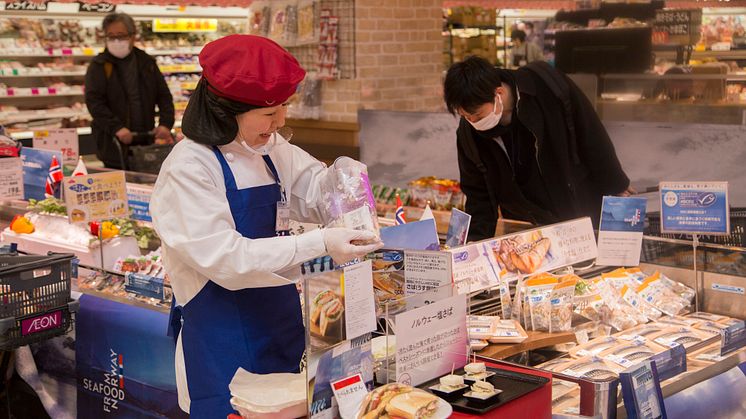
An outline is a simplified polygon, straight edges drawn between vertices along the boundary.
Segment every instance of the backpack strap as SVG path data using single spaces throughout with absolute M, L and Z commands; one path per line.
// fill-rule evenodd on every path
M 111 62 L 107 61 L 105 61 L 104 64 L 104 71 L 106 80 L 108 81 L 111 76 L 113 69 L 113 65 Z
M 562 102 L 566 124 L 569 136 L 568 141 L 568 148 L 572 159 L 575 164 L 579 164 L 580 160 L 578 152 L 576 132 L 573 117 L 573 109 L 570 97 L 571 86 L 567 80 L 556 70 L 547 63 L 543 61 L 536 61 L 522 67 L 531 71 L 540 77 L 550 89 L 554 95 Z

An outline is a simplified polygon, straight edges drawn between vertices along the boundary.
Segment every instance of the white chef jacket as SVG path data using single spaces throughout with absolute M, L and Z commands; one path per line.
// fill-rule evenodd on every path
M 224 176 L 219 162 L 211 148 L 185 138 L 177 144 L 164 162 L 158 177 L 150 204 L 154 226 L 161 239 L 163 263 L 170 279 L 177 304 L 185 306 L 210 280 L 229 290 L 287 285 L 290 281 L 274 273 L 294 265 L 325 254 L 323 231 L 317 230 L 300 235 L 253 239 L 246 238 L 236 231 L 226 194 Z M 270 153 L 290 205 L 292 219 L 319 223 L 321 219 L 317 206 L 321 199 L 320 180 L 326 171 L 325 165 L 312 157 L 297 146 L 283 142 L 275 146 Z M 274 184 L 275 180 L 262 157 L 247 150 L 235 141 L 219 148 L 231 169 L 238 189 Z M 176 353 L 176 375 L 180 406 L 185 412 L 190 411 L 183 352 L 179 335 Z

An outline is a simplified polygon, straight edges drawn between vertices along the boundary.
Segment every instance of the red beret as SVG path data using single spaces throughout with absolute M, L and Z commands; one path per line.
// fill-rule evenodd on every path
M 293 56 L 272 40 L 260 36 L 235 34 L 208 43 L 199 54 L 199 61 L 210 89 L 219 96 L 236 101 L 260 107 L 276 106 L 283 103 L 295 93 L 298 85 L 304 78 L 305 72 Z

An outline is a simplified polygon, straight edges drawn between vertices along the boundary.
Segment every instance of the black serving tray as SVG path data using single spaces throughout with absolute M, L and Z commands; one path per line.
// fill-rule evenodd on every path
M 495 374 L 485 380 L 494 385 L 496 389 L 503 390 L 496 397 L 492 398 L 485 402 L 474 401 L 463 396 L 451 399 L 449 402 L 456 411 L 480 415 L 488 412 L 511 401 L 531 392 L 543 386 L 550 381 L 548 378 L 539 376 L 493 368 L 488 367 L 487 371 L 495 372 Z M 439 378 L 424 383 L 418 387 L 435 395 L 428 387 L 439 384 Z M 461 369 L 453 373 L 455 374 L 462 375 L 466 373 Z M 467 387 L 466 392 L 470 391 Z

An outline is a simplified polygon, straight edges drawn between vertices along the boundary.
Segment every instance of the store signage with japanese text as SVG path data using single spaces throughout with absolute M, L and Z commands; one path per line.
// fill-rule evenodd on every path
M 98 13 L 110 13 L 114 12 L 116 8 L 115 4 L 105 2 L 93 3 L 78 2 L 79 6 L 79 12 Z
M 126 188 L 128 204 L 131 211 L 130 218 L 137 220 L 150 222 L 153 220 L 149 210 L 149 207 L 153 191 L 153 187 L 152 186 L 129 183 L 127 183 Z
M 116 218 L 124 218 L 128 217 L 128 211 L 125 176 L 124 171 L 114 171 L 83 176 L 77 176 L 64 179 L 63 183 L 65 191 L 64 195 L 70 223 L 85 223 Z
M 397 382 L 415 386 L 449 372 L 453 367 L 460 368 L 466 364 L 468 341 L 466 322 L 467 310 L 466 295 L 456 295 L 395 316 L 395 329 L 397 338 L 396 365 Z
M 604 196 L 603 200 L 598 241 L 598 253 L 597 264 L 604 266 L 635 266 L 639 265 L 647 203 L 647 199 L 638 197 L 620 197 Z
M 48 1 L 10 1 L 4 3 L 4 10 L 9 11 L 46 11 Z
M 365 397 L 368 392 L 367 388 L 361 374 L 358 374 L 339 380 L 331 382 L 332 389 L 339 408 L 340 416 L 344 419 L 351 419 L 355 418 L 359 405 Z
M 373 331 L 376 329 L 376 314 L 373 285 L 372 260 L 366 260 L 366 261 L 350 266 L 344 268 L 344 293 L 345 315 L 345 335 L 347 339 L 352 339 Z
M 728 191 L 728 182 L 661 182 L 659 187 L 661 199 L 661 232 L 668 233 L 702 234 L 715 235 L 730 235 L 730 225 Z
M 4 158 L 0 159 L 0 200 L 7 200 L 24 199 L 23 169 L 22 161 L 20 157 L 13 158 Z
M 624 403 L 628 418 L 633 419 L 666 419 L 666 412 L 658 375 L 655 363 L 649 360 L 620 373 L 620 379 Z
M 63 166 L 74 166 L 78 163 L 79 147 L 77 128 L 62 128 L 60 129 L 54 129 L 38 131 L 33 131 L 33 148 L 38 149 L 57 151 L 61 152 L 63 160 L 62 163 Z
M 404 290 L 408 308 L 415 308 L 427 304 L 444 297 L 452 296 L 451 287 L 442 287 L 451 283 L 452 279 L 452 257 L 448 252 L 425 251 L 414 251 L 406 250 L 404 254 L 405 285 Z
M 180 18 L 173 19 L 153 19 L 152 26 L 154 33 L 168 33 L 197 32 L 216 32 L 218 23 L 217 19 L 202 19 Z

